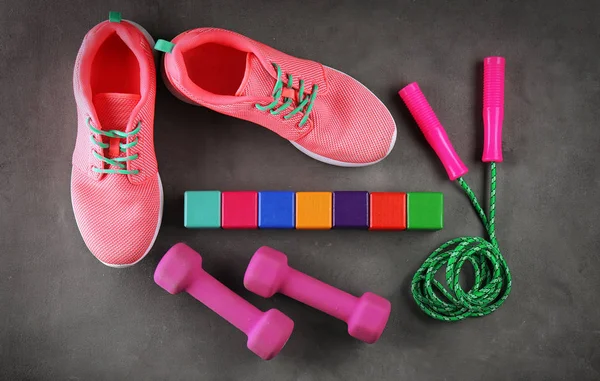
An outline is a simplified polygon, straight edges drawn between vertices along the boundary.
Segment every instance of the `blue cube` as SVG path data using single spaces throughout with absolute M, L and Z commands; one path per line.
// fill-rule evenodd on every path
M 295 229 L 295 192 L 289 191 L 262 191 L 258 193 L 258 224 L 260 229 Z

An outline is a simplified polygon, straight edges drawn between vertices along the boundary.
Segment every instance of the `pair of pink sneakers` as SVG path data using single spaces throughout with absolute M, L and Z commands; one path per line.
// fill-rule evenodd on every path
M 104 264 L 115 267 L 123 267 L 135 264 L 149 252 L 159 231 L 162 216 L 163 193 L 154 150 L 153 133 L 156 75 L 152 37 L 139 24 L 121 19 L 120 13 L 111 12 L 108 20 L 97 25 L 86 35 L 78 54 L 74 71 L 74 90 L 78 112 L 78 132 L 73 158 L 71 189 L 73 208 L 79 229 L 88 248 Z M 181 33 L 170 42 L 159 39 L 154 49 L 164 51 L 163 74 L 167 86 L 174 95 L 186 102 L 207 107 L 218 112 L 253 122 L 269 129 L 288 140 L 302 152 L 325 163 L 350 167 L 374 164 L 387 156 L 393 147 L 396 139 L 396 128 L 393 118 L 382 102 L 364 86 L 350 76 L 315 62 L 293 57 L 231 31 L 212 28 L 200 28 Z

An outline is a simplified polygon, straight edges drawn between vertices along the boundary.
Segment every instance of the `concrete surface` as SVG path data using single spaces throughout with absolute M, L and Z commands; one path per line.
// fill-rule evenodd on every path
M 594 380 L 600 379 L 600 270 L 598 224 L 600 192 L 600 54 L 599 1 L 348 1 L 344 2 L 244 1 L 3 1 L 0 5 L 0 379 L 5 380 Z M 101 265 L 86 249 L 75 224 L 69 193 L 70 161 L 75 139 L 76 113 L 72 89 L 72 66 L 82 38 L 89 29 L 106 18 L 109 10 L 115 10 L 146 27 L 154 37 L 170 38 L 187 29 L 208 25 L 231 29 L 296 56 L 313 59 L 355 76 L 384 101 L 398 123 L 398 141 L 390 157 L 375 166 L 357 169 L 337 168 L 312 160 L 266 129 L 178 101 L 159 83 L 155 124 L 156 148 L 165 189 L 164 225 L 149 256 L 135 267 L 120 271 Z M 437 322 L 421 314 L 408 293 L 411 277 L 428 253 L 447 239 L 484 232 L 476 216 L 458 187 L 450 182 L 395 93 L 409 82 L 418 80 L 471 172 L 465 177 L 482 198 L 487 171 L 481 161 L 481 60 L 487 55 L 504 55 L 508 61 L 504 142 L 505 162 L 499 166 L 497 227 L 500 244 L 514 276 L 514 291 L 504 306 L 488 317 L 451 324 Z M 258 189 L 408 191 L 443 191 L 446 198 L 446 229 L 433 233 L 253 231 L 194 231 L 183 228 L 183 191 L 193 189 Z M 277 307 L 296 321 L 296 332 L 278 357 L 266 363 L 247 350 L 244 335 L 187 295 L 170 296 L 152 282 L 152 273 L 163 252 L 181 240 L 203 253 L 207 271 L 262 309 Z M 394 310 L 380 342 L 369 346 L 347 336 L 345 324 L 280 295 L 267 301 L 244 290 L 241 279 L 251 254 L 261 245 L 269 245 L 288 253 L 292 265 L 356 295 L 369 290 L 391 299 Z

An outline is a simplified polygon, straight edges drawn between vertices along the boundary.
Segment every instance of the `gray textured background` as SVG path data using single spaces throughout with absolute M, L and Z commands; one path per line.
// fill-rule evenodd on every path
M 600 378 L 600 269 L 598 228 L 600 117 L 600 3 L 596 1 L 370 1 L 366 2 L 220 1 L 2 1 L 0 5 L 0 380 L 322 380 L 591 380 Z M 154 248 L 143 262 L 124 271 L 105 267 L 88 253 L 75 224 L 69 193 L 70 162 L 76 134 L 76 112 L 72 89 L 72 66 L 82 38 L 91 27 L 106 18 L 109 10 L 116 10 L 147 28 L 154 37 L 171 38 L 190 27 L 215 26 L 231 29 L 296 56 L 313 59 L 355 76 L 384 101 L 398 122 L 397 146 L 386 160 L 375 166 L 357 169 L 336 168 L 312 160 L 266 129 L 180 102 L 159 83 L 155 121 L 156 148 L 165 191 L 164 222 Z M 409 82 L 418 80 L 470 170 L 467 179 L 481 198 L 487 174 L 481 158 L 481 59 L 489 55 L 503 55 L 508 59 L 504 146 L 505 162 L 499 166 L 497 229 L 500 243 L 514 277 L 514 290 L 504 307 L 487 317 L 451 324 L 435 322 L 418 311 L 409 295 L 410 278 L 429 252 L 446 240 L 457 236 L 483 234 L 481 225 L 461 191 L 450 183 L 395 92 Z M 183 191 L 207 188 L 227 190 L 252 189 L 411 191 L 443 191 L 446 198 L 446 228 L 438 233 L 408 232 L 189 231 L 182 227 Z M 183 240 L 203 254 L 207 271 L 262 309 L 277 307 L 294 319 L 297 327 L 287 346 L 273 361 L 264 362 L 246 349 L 244 335 L 187 295 L 170 296 L 152 282 L 152 273 L 163 252 Z M 356 295 L 369 290 L 391 299 L 393 308 L 389 324 L 378 344 L 369 346 L 347 336 L 345 324 L 282 296 L 264 300 L 242 289 L 242 275 L 255 248 L 266 244 L 287 252 L 292 265 Z

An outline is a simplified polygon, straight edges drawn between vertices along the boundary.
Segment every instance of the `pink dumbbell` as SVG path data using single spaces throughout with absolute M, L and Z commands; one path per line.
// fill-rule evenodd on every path
M 368 343 L 374 343 L 379 339 L 387 323 L 391 310 L 391 305 L 389 301 L 378 295 L 368 292 L 360 297 L 356 297 L 307 275 L 288 266 L 287 256 L 283 253 L 269 247 L 263 246 L 256 251 L 249 264 L 244 277 L 244 284 L 247 289 L 263 297 L 270 297 L 279 292 L 348 323 L 348 331 L 351 336 Z
M 172 247 L 163 257 L 157 267 L 154 276 L 155 282 L 171 294 L 176 294 L 184 290 L 246 334 L 248 338 L 247 346 L 253 352 L 265 360 L 271 359 L 281 350 L 288 340 L 292 332 L 294 324 L 290 318 L 274 308 L 264 313 L 232 291 L 202 269 L 202 257 L 187 245 L 180 243 Z

